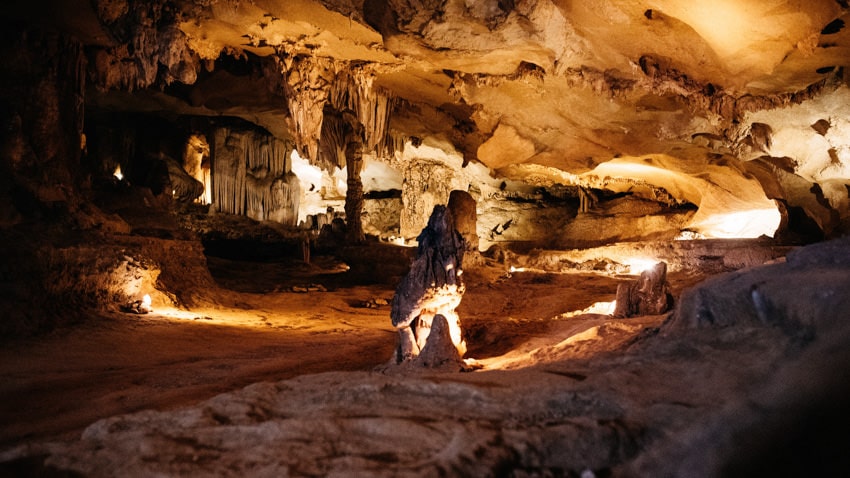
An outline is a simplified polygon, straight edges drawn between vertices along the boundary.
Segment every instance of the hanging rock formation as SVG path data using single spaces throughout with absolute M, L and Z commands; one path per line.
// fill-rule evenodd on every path
M 160 0 L 150 2 L 102 0 L 92 1 L 96 14 L 103 28 L 118 42 L 113 46 L 96 48 L 92 53 L 95 84 L 100 88 L 132 90 L 143 89 L 155 84 L 166 85 L 176 81 L 191 85 L 196 81 L 201 65 L 200 56 L 190 48 L 186 34 L 178 26 L 182 14 L 190 14 L 190 10 L 194 10 L 194 5 L 187 3 L 177 7 Z M 186 8 L 186 12 L 180 12 L 181 8 Z
M 399 342 L 396 355 L 396 362 L 407 361 L 419 355 L 426 345 L 434 318 L 438 314 L 442 315 L 448 324 L 452 341 L 460 357 L 465 353 L 466 347 L 461 335 L 460 320 L 455 311 L 461 300 L 465 287 L 462 277 L 462 262 L 465 248 L 463 238 L 456 230 L 450 210 L 443 206 L 435 206 L 427 226 L 417 238 L 419 243 L 416 257 L 408 274 L 402 279 L 393 298 L 391 314 L 392 323 L 399 330 Z
M 336 76 L 336 66 L 331 59 L 312 56 L 297 56 L 288 62 L 289 66 L 284 71 L 285 77 L 284 89 L 287 99 L 294 132 L 299 151 L 305 157 L 316 160 L 322 131 L 323 113 L 330 89 Z
M 292 150 L 292 146 L 274 137 L 252 130 L 238 130 L 227 128 L 215 129 L 212 156 L 214 181 L 213 198 L 216 209 L 221 212 L 240 215 L 246 215 L 258 221 L 273 220 L 288 225 L 296 225 L 300 200 L 300 186 L 296 177 L 290 171 L 291 166 L 289 155 Z
M 356 119 L 363 131 L 364 151 L 372 152 L 381 157 L 385 157 L 393 153 L 390 134 L 390 116 L 397 103 L 397 99 L 387 91 L 372 85 L 377 74 L 375 65 L 352 65 L 340 72 L 330 91 L 329 102 L 336 110 L 341 112 L 352 111 L 356 115 Z

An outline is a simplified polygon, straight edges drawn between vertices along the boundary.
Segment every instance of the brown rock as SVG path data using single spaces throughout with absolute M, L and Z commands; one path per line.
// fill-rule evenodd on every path
M 451 211 L 444 206 L 435 206 L 427 226 L 418 237 L 419 246 L 416 257 L 408 274 L 404 277 L 396 290 L 392 303 L 391 317 L 393 325 L 399 330 L 399 345 L 395 359 L 400 362 L 417 356 L 427 340 L 432 318 L 439 314 L 450 317 L 456 317 L 454 310 L 459 304 L 464 291 L 461 268 L 464 251 L 464 240 L 455 229 Z
M 477 231 L 477 218 L 476 201 L 468 192 L 460 190 L 455 190 L 450 193 L 448 204 L 448 208 L 451 212 L 454 222 L 455 228 L 462 237 L 465 244 L 465 251 L 470 252 L 478 252 L 479 242 Z
M 420 355 L 416 358 L 415 363 L 428 368 L 434 368 L 460 370 L 463 366 L 463 362 L 459 353 L 452 340 L 450 333 L 450 327 L 447 318 L 441 314 L 434 315 L 431 325 L 431 329 L 425 345 L 422 349 Z
M 661 261 L 651 268 L 642 272 L 638 280 L 622 283 L 618 286 L 614 316 L 622 318 L 646 315 L 658 315 L 667 312 L 673 303 L 669 290 L 669 285 L 666 279 L 667 264 Z

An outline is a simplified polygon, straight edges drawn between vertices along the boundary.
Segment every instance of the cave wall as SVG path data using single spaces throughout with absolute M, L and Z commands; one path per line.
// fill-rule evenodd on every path
M 0 168 L 0 222 L 7 224 L 76 208 L 80 154 L 83 138 L 86 59 L 82 44 L 67 35 L 34 29 L 25 30 L 8 26 L 3 29 L 0 56 L 4 71 L 0 78 Z
M 83 157 L 83 171 L 90 179 L 92 188 L 97 189 L 107 182 L 117 179 L 116 173 L 120 167 L 120 176 L 130 184 L 150 189 L 155 196 L 171 197 L 191 201 L 197 197 L 199 186 L 184 168 L 184 158 L 189 140 L 200 130 L 206 129 L 205 121 L 186 117 L 172 120 L 156 115 L 87 109 L 86 142 Z
M 415 238 L 424 229 L 435 206 L 448 204 L 449 196 L 452 190 L 459 189 L 464 190 L 468 189 L 468 183 L 456 175 L 453 169 L 443 163 L 423 158 L 409 160 L 403 172 L 402 197 L 402 209 L 400 219 L 400 236 L 407 238 Z
M 364 233 L 386 239 L 397 237 L 399 236 L 402 207 L 402 202 L 400 197 L 379 198 L 372 198 L 368 196 L 364 199 L 363 218 L 363 227 Z

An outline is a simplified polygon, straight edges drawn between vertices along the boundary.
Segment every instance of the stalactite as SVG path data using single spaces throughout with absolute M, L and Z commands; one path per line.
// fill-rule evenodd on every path
M 336 74 L 337 67 L 332 59 L 309 56 L 297 56 L 282 63 L 285 77 L 284 90 L 286 95 L 299 153 L 315 162 L 317 158 L 325 105 Z
M 345 152 L 347 141 L 346 139 L 349 134 L 351 129 L 348 123 L 338 115 L 326 115 L 323 122 L 321 139 L 318 158 L 317 162 L 319 166 L 328 171 L 332 171 L 336 167 L 342 168 L 345 167 Z
M 93 79 L 98 87 L 108 89 L 137 90 L 156 84 L 169 84 L 175 81 L 190 84 L 195 82 L 200 66 L 199 56 L 189 47 L 188 39 L 179 26 L 180 15 L 201 6 L 186 2 L 178 8 L 170 2 L 161 0 L 144 2 L 131 0 L 124 2 L 101 0 L 91 1 L 101 25 L 117 41 L 114 47 L 92 49 Z
M 239 215 L 244 214 L 245 198 L 245 168 L 243 138 L 226 128 L 216 129 L 214 136 L 213 167 L 214 202 L 218 211 Z
M 397 100 L 386 91 L 373 86 L 373 81 L 376 73 L 372 65 L 357 65 L 340 72 L 329 93 L 329 103 L 339 111 L 353 111 L 358 121 L 364 130 L 364 147 L 366 152 L 373 152 L 381 156 L 387 156 L 394 151 L 394 143 L 389 134 L 389 124 L 392 111 L 397 104 Z
M 215 147 L 213 153 L 214 202 L 218 211 L 233 214 L 246 215 L 258 221 L 271 220 L 294 226 L 298 216 L 300 189 L 291 171 L 290 155 L 292 146 L 270 135 L 251 130 L 246 131 L 221 128 L 214 131 Z

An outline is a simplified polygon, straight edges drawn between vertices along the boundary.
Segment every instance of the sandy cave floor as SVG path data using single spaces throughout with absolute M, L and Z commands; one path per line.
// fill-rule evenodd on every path
M 13 343 L 0 350 L 0 450 L 33 440 L 72 439 L 97 419 L 147 409 L 167 410 L 186 406 L 256 382 L 280 380 L 306 374 L 333 371 L 370 371 L 388 362 L 395 346 L 395 333 L 389 321 L 389 306 L 365 307 L 376 299 L 392 299 L 392 284 L 364 284 L 343 271 L 338 262 L 328 257 L 316 257 L 310 266 L 294 260 L 266 263 L 209 258 L 209 268 L 219 285 L 218 306 L 188 310 L 156 310 L 147 316 L 113 312 L 93 316 L 82 324 L 44 336 Z M 580 356 L 621 347 L 646 328 L 660 325 L 664 317 L 649 317 L 617 321 L 595 317 L 558 318 L 558 314 L 585 309 L 596 302 L 613 300 L 619 278 L 596 274 L 505 273 L 504 265 L 491 264 L 467 273 L 467 292 L 459 309 L 469 346 L 467 356 L 477 359 L 483 368 L 498 363 L 501 368 L 510 368 L 511 354 L 527 352 L 543 344 L 554 344 L 601 323 L 608 323 L 609 336 L 575 352 Z M 696 274 L 674 273 L 669 276 L 673 295 L 705 278 Z M 328 291 L 291 292 L 292 285 L 322 284 Z

